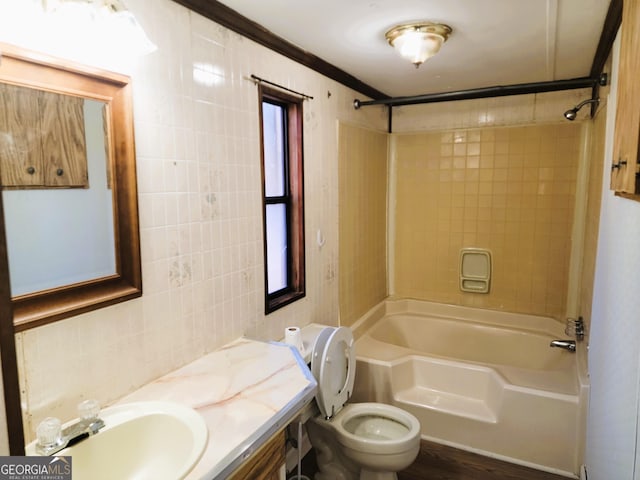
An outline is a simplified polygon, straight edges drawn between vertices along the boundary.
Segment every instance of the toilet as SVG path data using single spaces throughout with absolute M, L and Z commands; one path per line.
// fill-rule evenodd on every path
M 353 333 L 348 327 L 326 327 L 318 333 L 311 355 L 311 370 L 318 384 L 315 414 L 310 415 L 306 425 L 311 444 L 315 451 L 319 471 L 314 480 L 397 480 L 397 471 L 407 468 L 415 459 L 420 449 L 420 424 L 417 418 L 401 409 L 393 406 L 379 403 L 364 403 L 346 404 L 353 392 L 356 364 Z

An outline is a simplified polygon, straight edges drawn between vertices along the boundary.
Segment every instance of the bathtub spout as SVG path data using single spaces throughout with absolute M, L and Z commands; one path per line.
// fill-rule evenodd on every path
M 575 352 L 576 350 L 576 342 L 573 340 L 554 340 L 550 342 L 550 347 L 556 347 L 565 349 L 571 352 Z

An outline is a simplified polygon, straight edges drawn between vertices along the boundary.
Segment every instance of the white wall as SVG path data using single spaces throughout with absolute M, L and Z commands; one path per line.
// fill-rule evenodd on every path
M 603 192 L 592 313 L 589 352 L 589 362 L 591 393 L 588 418 L 586 462 L 589 480 L 628 480 L 640 478 L 640 473 L 636 467 L 639 406 L 640 358 L 640 286 L 634 282 L 640 279 L 640 202 L 628 200 L 614 196 L 608 189 L 610 176 L 615 108 L 619 41 L 615 42 L 613 56 L 612 86 L 607 107 L 607 139 L 606 143 L 603 182 Z

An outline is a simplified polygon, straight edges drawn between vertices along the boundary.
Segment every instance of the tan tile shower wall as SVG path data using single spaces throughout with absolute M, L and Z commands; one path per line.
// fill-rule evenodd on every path
M 560 319 L 565 313 L 576 177 L 579 156 L 580 124 L 565 124 L 450 130 L 438 132 L 396 136 L 396 187 L 394 267 L 394 294 L 433 301 L 552 316 Z M 489 248 L 493 254 L 493 273 L 490 294 L 462 293 L 458 285 L 459 250 L 464 247 Z
M 340 321 L 342 325 L 351 325 L 361 316 L 387 296 L 387 271 L 386 267 L 387 233 L 386 210 L 387 188 L 387 134 L 340 123 L 339 132 L 339 230 L 340 234 L 339 247 L 340 254 L 339 265 L 339 287 Z
M 585 320 L 588 334 L 590 329 L 596 256 L 597 250 L 602 194 L 603 168 L 606 133 L 606 103 L 601 105 L 591 127 L 591 143 L 590 154 L 588 191 L 583 258 L 583 263 L 580 294 L 580 307 L 579 311 Z

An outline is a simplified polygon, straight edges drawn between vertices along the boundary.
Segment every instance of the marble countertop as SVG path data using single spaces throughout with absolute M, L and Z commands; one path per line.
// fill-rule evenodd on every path
M 209 433 L 208 444 L 200 460 L 186 478 L 190 480 L 225 478 L 275 433 L 293 420 L 300 410 L 314 398 L 318 386 L 308 368 L 296 350 L 286 344 L 261 342 L 242 338 L 146 385 L 122 399 L 118 403 L 153 400 L 171 401 L 192 407 L 204 417 Z

